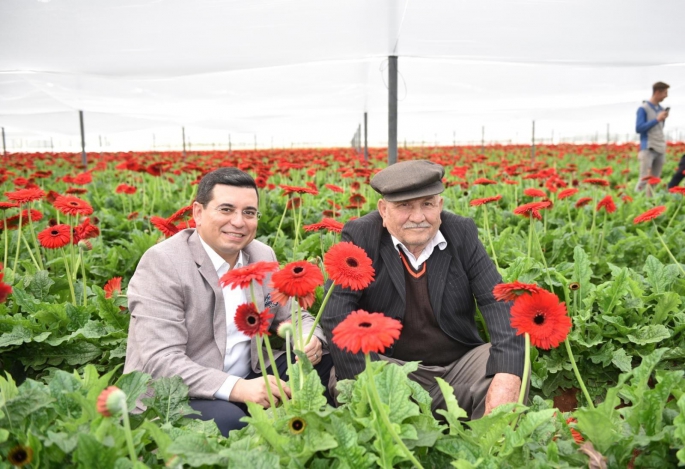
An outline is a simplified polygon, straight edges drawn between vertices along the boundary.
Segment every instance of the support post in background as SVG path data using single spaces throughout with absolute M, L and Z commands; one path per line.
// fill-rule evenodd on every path
M 186 144 L 185 133 L 185 129 L 186 128 L 182 127 L 182 134 L 183 152 L 182 154 L 184 161 L 186 157 Z
M 228 152 L 230 156 L 232 149 L 232 147 L 231 136 L 229 133 L 228 138 Z
M 368 162 L 368 113 L 364 111 L 364 160 Z
M 397 162 L 397 129 L 398 119 L 397 110 L 398 100 L 397 91 L 398 79 L 397 56 L 389 56 L 388 97 L 388 106 L 389 110 L 388 115 L 388 165 L 391 165 Z
M 152 135 L 152 142 L 153 150 L 156 150 L 156 137 L 154 133 Z
M 99 135 L 99 156 L 102 157 L 102 137 L 103 136 Z
M 610 135 L 610 125 L 611 124 L 607 123 L 607 130 L 606 149 L 606 155 L 608 158 L 609 153 Z
M 81 149 L 82 163 L 85 171 L 87 171 L 87 158 L 85 148 L 85 141 L 84 124 L 83 111 L 79 110 L 80 129 L 81 139 Z
M 3 152 L 3 156 L 5 156 L 7 155 L 6 148 L 6 143 L 5 130 L 3 126 L 2 128 L 2 138 Z
M 54 151 L 53 137 L 50 137 L 50 145 L 51 151 Z
M 531 156 L 531 162 L 535 162 L 535 122 L 533 119 L 532 124 L 532 137 Z
M 254 150 L 257 150 L 257 137 L 255 133 L 254 136 Z
M 482 126 L 482 130 L 481 145 L 481 154 L 484 155 L 484 126 Z

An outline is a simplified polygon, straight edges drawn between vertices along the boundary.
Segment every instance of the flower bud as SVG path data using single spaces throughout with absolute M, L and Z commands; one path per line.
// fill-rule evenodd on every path
M 106 417 L 116 416 L 122 413 L 126 408 L 126 395 L 122 390 L 115 386 L 110 386 L 102 391 L 99 396 L 97 402 L 97 411 L 102 415 Z
M 89 251 L 93 249 L 92 243 L 90 241 L 86 240 L 80 240 L 78 243 L 78 247 L 83 251 Z
M 293 326 L 292 321 L 288 320 L 289 321 L 284 321 L 280 323 L 277 329 L 277 333 L 279 337 L 284 338 L 286 338 L 286 333 L 289 333 L 292 338 L 294 330 Z

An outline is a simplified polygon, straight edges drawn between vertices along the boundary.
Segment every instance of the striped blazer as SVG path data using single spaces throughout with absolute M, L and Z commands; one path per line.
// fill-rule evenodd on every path
M 477 228 L 473 220 L 442 211 L 440 230 L 448 243 L 444 250 L 435 249 L 427 262 L 429 297 L 438 324 L 447 335 L 471 348 L 484 344 L 478 333 L 475 320 L 476 304 L 485 319 L 492 344 L 487 369 L 488 376 L 503 372 L 522 376 L 524 361 L 524 338 L 516 335 L 510 324 L 509 312 L 511 303 L 496 302 L 491 291 L 502 279 L 479 239 Z M 351 242 L 364 249 L 373 262 L 375 280 L 364 291 L 353 291 L 336 285 L 323 314 L 321 324 L 327 337 L 338 379 L 351 379 L 365 369 L 363 354 L 349 353 L 338 348 L 332 341 L 332 331 L 350 312 L 361 309 L 371 312 L 379 312 L 402 321 L 405 310 L 405 280 L 402 262 L 377 210 L 358 219 L 346 223 L 342 232 L 342 240 Z M 392 357 L 392 347 L 384 354 Z

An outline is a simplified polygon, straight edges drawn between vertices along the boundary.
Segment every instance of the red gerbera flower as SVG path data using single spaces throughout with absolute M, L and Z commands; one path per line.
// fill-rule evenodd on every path
M 602 186 L 605 187 L 610 185 L 609 181 L 599 178 L 587 178 L 582 181 L 582 182 L 594 185 Z
M 474 180 L 472 184 L 475 185 L 487 185 L 496 184 L 497 182 L 493 180 L 485 178 L 478 178 Z
M 122 277 L 114 277 L 107 281 L 103 288 L 105 292 L 105 298 L 111 298 L 116 291 L 117 295 L 121 294 L 121 289 Z
M 119 193 L 132 194 L 136 193 L 137 189 L 136 187 L 125 184 L 122 183 L 117 186 L 115 190 L 116 193 Z
M 685 187 L 676 186 L 669 189 L 669 192 L 674 193 L 679 193 L 677 194 L 685 195 Z
M 71 226 L 64 224 L 60 224 L 51 226 L 37 234 L 37 239 L 44 248 L 51 249 L 55 249 L 63 247 L 70 243 L 71 239 Z
M 523 191 L 523 193 L 527 196 L 535 198 L 543 198 L 547 197 L 547 194 L 543 191 L 539 189 L 533 188 L 528 188 Z
M 363 195 L 358 193 L 355 193 L 350 195 L 349 200 L 352 205 L 355 205 L 360 206 L 366 203 L 366 199 Z
M 6 210 L 11 208 L 15 208 L 19 207 L 19 203 L 13 202 L 0 202 L 0 210 Z
M 193 208 L 192 204 L 188 206 L 183 207 L 167 218 L 168 223 L 169 222 L 174 223 L 192 214 Z
M 264 309 L 260 314 L 254 304 L 255 303 L 244 303 L 237 307 L 234 321 L 238 330 L 250 337 L 254 337 L 256 335 L 268 335 L 269 321 L 274 315 L 269 313 L 269 308 Z
M 94 238 L 100 235 L 100 229 L 96 226 L 92 225 L 90 218 L 86 218 L 82 223 L 78 225 L 74 228 L 75 234 L 75 242 L 78 242 L 78 240 L 84 240 Z
M 373 280 L 375 272 L 371 260 L 363 249 L 349 242 L 340 242 L 329 249 L 329 250 L 324 256 L 324 266 L 326 271 L 333 282 L 345 288 L 349 288 L 353 290 L 361 290 L 367 287 Z
M 4 303 L 9 295 L 10 294 L 12 293 L 12 286 L 3 282 L 4 273 L 0 273 L 0 303 Z M 0 271 L 2 268 L 2 264 L 0 264 Z
M 323 275 L 317 266 L 307 261 L 297 261 L 288 264 L 282 269 L 271 276 L 271 287 L 275 288 L 280 292 L 291 297 L 302 297 L 314 292 L 316 287 L 323 284 Z
M 150 222 L 166 236 L 168 237 L 172 236 L 180 231 L 174 224 L 170 222 L 167 219 L 157 216 L 150 217 Z
M 629 203 L 633 201 L 633 199 L 632 197 L 628 195 L 625 195 L 620 198 L 625 202 L 623 203 Z
M 344 192 L 344 189 L 336 185 L 330 184 L 325 184 L 324 186 L 333 192 L 342 193 Z
M 327 230 L 332 232 L 341 233 L 343 228 L 344 224 L 338 221 L 331 218 L 323 218 L 321 222 L 309 225 L 306 225 L 303 227 L 305 231 L 314 231 Z
M 474 199 L 470 201 L 470 205 L 473 206 L 478 206 L 489 203 L 493 202 L 498 201 L 502 199 L 502 195 L 498 195 L 490 197 Z
M 523 295 L 517 298 L 510 310 L 512 327 L 517 330 L 517 335 L 529 334 L 532 345 L 547 350 L 558 346 L 567 336 L 570 331 L 572 324 L 567 314 L 565 303 L 560 303 L 556 295 L 545 290 L 541 290 L 528 295 Z
M 569 188 L 563 190 L 559 192 L 558 197 L 557 195 L 558 200 L 562 200 L 571 196 L 577 193 L 579 189 L 575 188 Z
M 126 395 L 122 390 L 115 386 L 109 386 L 101 392 L 98 397 L 96 406 L 98 413 L 106 417 L 116 416 L 123 411 L 124 405 L 126 402 Z
M 82 188 L 78 188 L 72 187 L 73 188 L 68 188 L 65 192 L 68 194 L 83 194 L 88 192 L 87 189 Z
M 653 176 L 648 176 L 642 179 L 648 182 L 646 183 L 652 185 L 656 185 L 660 183 L 661 182 L 661 178 Z
M 62 213 L 68 215 L 89 215 L 93 213 L 93 207 L 87 202 L 74 196 L 59 196 L 52 205 Z
M 239 288 L 244 289 L 249 287 L 252 281 L 258 282 L 256 284 L 262 285 L 266 277 L 279 268 L 278 262 L 272 262 L 260 261 L 243 267 L 230 270 L 220 278 L 220 284 L 223 288 L 228 287 L 232 289 Z
M 293 193 L 298 193 L 302 194 L 306 193 L 314 195 L 318 195 L 318 190 L 307 187 L 303 187 L 291 186 L 282 184 L 278 186 L 284 190 L 283 195 L 289 195 Z
M 616 211 L 616 206 L 611 195 L 608 195 L 598 202 L 596 209 L 598 212 L 601 208 L 605 208 L 606 212 L 608 213 L 612 213 Z
M 316 293 L 312 292 L 305 295 L 296 297 L 299 305 L 304 309 L 309 309 L 313 305 L 316 298 L 315 294 Z M 271 298 L 272 302 L 277 303 L 281 305 L 286 305 L 290 298 L 291 297 L 281 292 L 277 289 L 273 289 L 271 293 Z
M 362 353 L 367 354 L 371 352 L 381 353 L 396 340 L 399 338 L 402 325 L 400 321 L 388 317 L 381 313 L 370 313 L 362 310 L 352 312 L 340 323 L 333 330 L 333 341 L 340 349 L 345 349 L 351 353 Z
M 582 435 L 574 428 L 569 425 L 569 428 L 573 438 L 576 444 L 581 445 L 584 441 L 584 439 Z M 567 424 L 577 423 L 577 419 L 572 417 L 569 417 L 566 421 Z
M 591 202 L 592 202 L 592 198 L 590 197 L 585 197 L 578 199 L 576 203 L 575 202 L 575 207 L 578 208 L 582 207 L 586 205 Z
M 522 215 L 528 218 L 532 217 L 541 220 L 542 216 L 540 215 L 539 210 L 549 207 L 549 202 L 532 202 L 530 203 L 524 204 L 514 209 L 513 213 L 518 215 Z
M 17 191 L 11 192 L 5 192 L 5 196 L 9 199 L 20 204 L 27 203 L 33 201 L 39 200 L 45 197 L 45 193 L 42 189 L 38 188 L 33 188 L 31 189 L 22 189 Z
M 663 214 L 666 210 L 666 206 L 658 206 L 651 209 L 634 218 L 634 224 L 646 222 L 654 219 Z
M 535 293 L 543 290 L 535 284 L 528 284 L 516 281 L 509 283 L 504 283 L 496 285 L 493 289 L 494 298 L 498 301 L 513 301 L 521 295 L 525 293 Z

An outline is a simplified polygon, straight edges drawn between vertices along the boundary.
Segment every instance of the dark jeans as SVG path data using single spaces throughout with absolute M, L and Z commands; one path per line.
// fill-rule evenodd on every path
M 679 185 L 681 181 L 685 176 L 683 173 L 685 172 L 685 154 L 681 158 L 679 165 L 676 171 L 671 180 L 668 184 L 668 189 L 675 187 Z
M 199 414 L 191 414 L 186 417 L 204 420 L 214 420 L 223 435 L 227 436 L 230 431 L 240 429 L 248 425 L 244 422 L 240 421 L 241 418 L 249 415 L 247 407 L 244 403 L 237 403 L 220 400 L 190 399 L 189 404 Z M 325 354 L 319 363 L 314 367 L 318 374 L 324 387 L 326 387 L 325 395 L 330 405 L 334 406 L 335 404 L 327 388 L 329 380 L 330 372 L 333 366 L 332 360 L 330 354 Z M 281 380 L 288 381 L 286 355 L 284 354 L 276 359 L 276 364 Z M 263 375 L 252 371 L 245 379 L 250 379 L 259 378 Z M 267 369 L 267 374 L 273 375 L 272 368 L 270 365 Z M 294 357 L 292 362 L 295 363 Z

